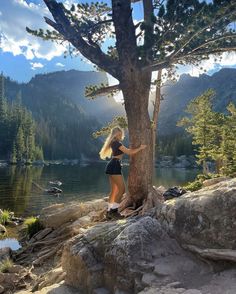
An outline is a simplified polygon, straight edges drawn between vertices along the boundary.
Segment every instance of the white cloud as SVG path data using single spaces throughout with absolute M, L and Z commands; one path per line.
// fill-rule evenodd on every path
M 0 34 L 0 47 L 3 52 L 11 52 L 14 56 L 22 54 L 28 59 L 39 58 L 50 60 L 54 57 L 62 55 L 65 50 L 64 46 L 55 43 L 51 41 L 45 41 L 35 36 L 33 36 L 26 32 L 25 26 L 27 26 L 32 29 L 52 29 L 44 22 L 43 16 L 47 16 L 51 18 L 51 15 L 45 6 L 39 4 L 29 3 L 23 0 L 1 0 Z
M 215 61 L 215 57 L 213 55 L 208 58 L 210 59 L 202 61 L 199 66 L 193 66 L 189 65 L 184 67 L 182 67 L 181 73 L 188 73 L 192 76 L 198 76 L 206 72 L 206 73 L 213 70 L 218 70 L 223 67 L 231 67 L 235 65 L 236 65 L 236 53 L 232 52 L 228 53 L 229 52 L 224 52 L 221 57 L 221 60 L 219 60 Z
M 45 66 L 41 63 L 36 63 L 38 62 L 33 63 L 35 62 L 30 62 L 31 66 L 31 69 L 36 70 L 38 68 L 42 68 Z
M 65 67 L 65 65 L 59 62 L 55 64 L 57 65 L 55 66 L 61 67 Z

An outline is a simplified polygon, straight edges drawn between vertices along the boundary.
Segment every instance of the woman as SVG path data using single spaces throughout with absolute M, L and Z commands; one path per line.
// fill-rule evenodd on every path
M 118 209 L 120 203 L 123 195 L 125 192 L 125 186 L 123 177 L 122 172 L 122 166 L 121 162 L 123 154 L 127 154 L 131 156 L 146 148 L 148 145 L 140 145 L 140 147 L 130 149 L 125 147 L 121 142 L 124 138 L 124 130 L 119 127 L 114 127 L 111 131 L 104 144 L 100 152 L 100 158 L 105 160 L 107 156 L 109 157 L 113 156 L 106 166 L 105 173 L 109 175 L 109 179 L 111 188 L 111 191 L 109 195 L 108 207 L 107 212 L 107 218 L 118 217 L 120 216 Z

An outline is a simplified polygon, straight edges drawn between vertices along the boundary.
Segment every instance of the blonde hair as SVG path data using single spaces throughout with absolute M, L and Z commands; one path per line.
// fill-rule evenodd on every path
M 122 134 L 122 141 L 124 138 L 124 130 L 120 127 L 115 127 L 111 129 L 110 133 L 106 139 L 103 146 L 102 147 L 100 152 L 99 153 L 101 159 L 105 160 L 107 156 L 109 158 L 110 158 L 112 154 L 111 144 L 114 140 L 116 137 L 117 133 L 121 132 Z

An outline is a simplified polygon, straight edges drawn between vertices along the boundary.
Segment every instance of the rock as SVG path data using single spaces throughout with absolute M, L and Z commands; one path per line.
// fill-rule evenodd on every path
M 172 199 L 167 201 L 156 209 L 156 218 L 161 222 L 163 226 L 169 233 L 183 244 L 195 245 L 203 248 L 221 249 L 219 248 L 232 249 L 236 249 L 236 179 L 222 181 L 214 185 L 208 186 L 195 192 L 189 192 L 183 195 L 179 198 Z
M 199 280 L 199 275 L 205 274 L 209 270 L 207 266 L 201 262 L 196 260 L 192 255 L 188 255 L 183 251 L 175 240 L 170 238 L 162 228 L 159 222 L 149 216 L 142 217 L 137 216 L 131 218 L 114 222 L 107 222 L 98 224 L 88 229 L 81 234 L 74 237 L 65 244 L 62 256 L 62 268 L 66 273 L 65 280 L 66 284 L 73 286 L 83 293 L 92 294 L 95 289 L 104 287 L 112 293 L 119 290 L 119 293 L 138 293 L 137 289 L 143 289 L 146 285 L 163 282 L 162 278 L 152 271 L 158 263 L 163 264 L 172 260 L 172 271 L 168 277 L 168 282 L 175 282 L 172 276 L 178 272 L 177 276 L 187 281 L 190 275 L 196 275 Z
M 191 289 L 187 290 L 184 288 L 172 288 L 167 286 L 163 286 L 161 287 L 153 287 L 147 288 L 144 290 L 138 293 L 139 294 L 202 294 L 202 292 L 198 290 L 194 289 Z
M 145 273 L 142 277 L 142 284 L 146 286 L 149 285 L 155 284 L 156 280 L 157 280 L 157 276 L 155 274 L 151 273 Z
M 74 289 L 71 287 L 67 285 L 63 282 L 55 284 L 54 284 L 50 286 L 44 288 L 38 291 L 32 292 L 35 294 L 70 294 L 83 294 L 77 291 L 79 290 Z M 17 294 L 27 294 L 32 293 L 31 291 L 27 291 L 23 290 L 25 291 L 14 292 Z
M 93 293 L 94 294 L 110 294 L 108 290 L 104 288 L 98 288 L 94 290 Z
M 184 290 L 183 294 L 202 294 L 202 292 L 196 289 L 189 289 L 185 291 Z
M 47 236 L 48 234 L 52 232 L 52 228 L 46 228 L 42 230 L 41 230 L 32 237 L 29 241 L 30 243 L 36 241 L 36 240 L 40 240 Z
M 45 277 L 43 277 L 38 281 L 37 282 L 37 289 L 39 290 L 45 287 L 50 286 L 54 284 L 57 284 L 64 280 L 65 274 L 65 272 L 63 272 L 62 267 L 61 267 L 54 269 L 48 272 L 45 279 Z
M 2 262 L 7 259 L 10 259 L 12 255 L 12 251 L 10 247 L 3 247 L 5 248 L 1 248 L 0 251 L 0 262 Z
M 12 265 L 8 270 L 9 273 L 14 273 L 21 274 L 25 272 L 26 272 L 26 270 L 23 266 L 19 265 Z
M 229 177 L 216 177 L 218 178 L 214 178 L 206 180 L 203 182 L 203 187 L 206 187 L 219 183 L 219 182 L 231 180 L 231 178 Z
M 207 284 L 204 285 L 199 288 L 200 291 L 205 294 L 206 293 L 223 294 L 221 293 L 228 294 L 235 294 L 236 292 L 236 278 L 235 280 L 236 274 L 236 267 L 229 269 L 222 272 L 215 273 Z
M 8 231 L 7 230 L 5 227 L 5 225 L 4 227 L 1 223 L 0 226 L 0 234 L 4 234 Z
M 10 289 L 14 287 L 19 281 L 20 279 L 21 281 L 21 277 L 18 274 L 14 273 L 0 273 L 0 278 L 1 284 L 4 288 L 9 289 L 10 287 Z
M 59 204 L 52 205 L 43 209 L 41 214 L 40 216 L 40 220 L 46 228 L 57 228 L 61 226 L 63 224 L 70 221 L 74 221 L 84 216 L 93 211 L 97 211 L 102 210 L 106 207 L 107 207 L 107 203 L 102 199 L 98 199 L 98 200 L 89 201 L 82 203 L 74 202 Z
M 0 272 L 0 284 L 3 284 L 4 278 L 4 273 Z
M 0 287 L 0 293 L 4 293 L 4 288 L 1 284 Z

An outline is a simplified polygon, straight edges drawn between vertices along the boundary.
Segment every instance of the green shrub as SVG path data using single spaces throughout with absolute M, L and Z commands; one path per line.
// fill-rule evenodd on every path
M 42 229 L 44 228 L 42 224 L 39 220 L 38 218 L 31 216 L 33 217 L 26 218 L 24 222 L 24 223 L 27 227 L 27 234 L 29 235 L 30 239 L 31 237 Z
M 206 174 L 201 174 L 197 175 L 197 180 L 202 181 L 202 182 L 209 179 L 216 178 L 221 176 L 220 174 L 210 173 Z
M 202 188 L 202 182 L 198 180 L 193 181 L 195 182 L 190 182 L 188 183 L 183 187 L 185 190 L 194 191 L 198 190 Z
M 3 210 L 2 216 L 1 214 L 0 217 L 0 224 L 5 225 L 8 221 L 9 223 L 10 217 L 10 211 L 8 210 Z
M 196 191 L 202 188 L 203 184 L 204 181 L 210 179 L 216 178 L 222 176 L 219 174 L 210 173 L 208 174 L 201 174 L 197 175 L 196 179 L 192 182 L 188 182 L 185 186 L 182 187 L 186 190 L 193 191 Z
M 9 268 L 10 268 L 14 265 L 13 264 L 12 260 L 8 258 L 9 259 L 4 260 L 1 264 L 0 262 L 0 272 L 4 273 L 8 272 Z

